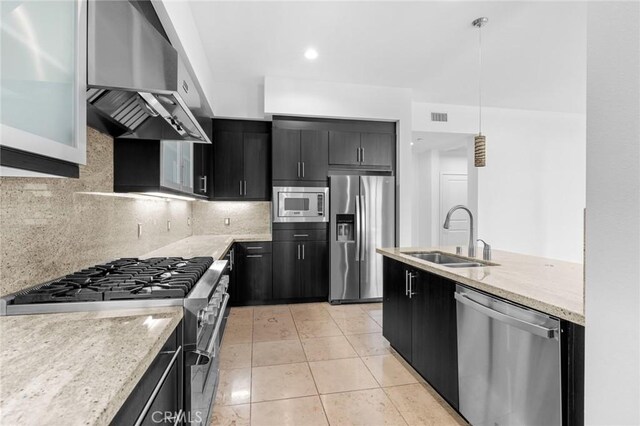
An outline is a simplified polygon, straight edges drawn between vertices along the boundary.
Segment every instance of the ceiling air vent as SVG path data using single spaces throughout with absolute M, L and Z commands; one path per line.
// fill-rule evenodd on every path
M 431 112 L 431 121 L 438 122 L 447 122 L 448 120 L 448 114 L 446 113 Z

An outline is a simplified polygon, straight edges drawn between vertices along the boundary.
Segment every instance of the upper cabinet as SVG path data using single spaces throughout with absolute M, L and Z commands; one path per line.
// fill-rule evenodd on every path
M 201 193 L 200 187 L 201 183 L 196 179 L 194 163 L 194 145 L 200 145 L 189 142 L 146 140 L 140 140 L 132 141 L 128 139 L 115 138 L 114 143 L 114 192 L 160 193 L 205 198 L 206 194 Z
M 328 132 L 319 130 L 302 130 L 273 128 L 273 153 L 272 158 L 273 180 L 300 181 L 326 181 L 328 172 Z
M 86 44 L 87 4 L 85 0 L 55 2 L 43 1 L 13 1 L 0 3 L 1 26 L 0 49 L 2 58 L 0 63 L 1 143 L 1 166 L 69 177 L 78 177 L 78 164 L 86 163 Z
M 270 173 L 271 145 L 270 123 L 259 121 L 233 120 L 215 119 L 213 126 L 213 189 L 212 200 L 227 200 L 268 201 L 271 197 L 271 177 Z
M 329 163 L 333 166 L 353 166 L 378 169 L 392 169 L 395 158 L 395 134 L 387 133 L 331 131 L 329 134 Z
M 347 171 L 356 173 L 370 171 L 394 173 L 396 153 L 396 125 L 392 122 L 308 118 L 276 116 L 273 120 L 273 180 L 281 184 L 295 185 L 302 181 L 310 181 L 319 184 L 326 181 L 331 170 Z

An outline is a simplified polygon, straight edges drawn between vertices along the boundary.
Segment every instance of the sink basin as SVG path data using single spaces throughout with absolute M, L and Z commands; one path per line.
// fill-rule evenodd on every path
M 455 268 L 481 267 L 489 265 L 486 263 L 472 260 L 440 252 L 405 252 L 404 254 L 423 260 L 448 267 Z

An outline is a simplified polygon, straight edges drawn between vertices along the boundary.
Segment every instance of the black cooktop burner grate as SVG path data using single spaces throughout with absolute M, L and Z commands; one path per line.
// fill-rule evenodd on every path
M 17 294 L 14 299 L 14 304 L 70 302 L 139 299 L 178 298 L 185 297 L 212 264 L 214 259 L 210 257 L 198 257 L 187 259 L 175 257 L 145 259 L 129 258 L 118 259 L 108 263 L 94 266 L 63 277 L 33 289 Z

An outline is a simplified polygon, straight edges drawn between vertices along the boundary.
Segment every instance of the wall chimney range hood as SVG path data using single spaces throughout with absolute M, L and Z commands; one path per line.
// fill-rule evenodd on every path
M 90 0 L 88 6 L 87 79 L 88 124 L 119 138 L 173 140 L 201 143 L 211 143 L 210 137 L 212 113 L 195 79 L 190 74 L 176 50 L 129 1 Z

